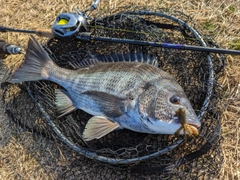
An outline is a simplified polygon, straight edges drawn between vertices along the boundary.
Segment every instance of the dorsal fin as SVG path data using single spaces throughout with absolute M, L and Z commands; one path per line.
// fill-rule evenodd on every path
M 74 58 L 71 62 L 70 60 L 69 63 L 74 69 L 84 68 L 98 63 L 105 62 L 139 62 L 149 64 L 158 67 L 158 62 L 156 58 L 156 56 L 151 57 L 149 54 L 143 54 L 142 52 L 126 53 L 125 54 L 121 53 L 119 54 L 105 55 L 91 54 L 89 51 L 88 56 L 90 57 L 86 59 L 82 59 L 79 57 Z
M 158 62 L 156 58 L 156 56 L 151 57 L 149 54 L 144 54 L 141 52 L 135 52 L 133 53 L 127 53 L 123 54 L 123 53 L 118 54 L 106 55 L 97 55 L 89 54 L 91 59 L 96 59 L 100 62 L 139 62 L 149 64 L 158 67 Z
M 82 60 L 78 58 L 76 59 L 75 60 L 71 62 L 72 61 L 69 61 L 69 65 L 71 65 L 74 69 L 85 68 L 95 64 L 100 63 L 98 59 L 94 58 L 86 59 Z

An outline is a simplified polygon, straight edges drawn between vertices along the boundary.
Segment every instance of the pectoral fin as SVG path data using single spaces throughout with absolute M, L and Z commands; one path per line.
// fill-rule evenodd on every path
M 73 105 L 72 101 L 69 97 L 67 92 L 64 90 L 57 89 L 55 90 L 56 100 L 56 107 L 57 113 L 60 115 L 57 117 L 61 117 L 71 112 L 76 109 Z
M 83 134 L 83 138 L 87 141 L 93 140 L 94 139 L 98 139 L 102 137 L 116 129 L 121 125 L 117 124 L 119 123 L 113 122 L 104 117 L 100 116 L 93 116 L 88 122 L 84 130 Z
M 112 118 L 118 117 L 124 114 L 125 108 L 127 101 L 127 99 L 121 98 L 114 95 L 109 94 L 104 92 L 92 91 L 84 91 L 86 92 L 81 93 L 90 97 L 100 108 L 104 115 L 108 117 L 114 117 Z

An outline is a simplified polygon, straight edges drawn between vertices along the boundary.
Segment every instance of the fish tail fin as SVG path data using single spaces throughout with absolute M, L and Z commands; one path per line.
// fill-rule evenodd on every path
M 33 81 L 47 79 L 48 77 L 47 69 L 50 69 L 46 67 L 53 64 L 53 62 L 47 53 L 36 39 L 35 37 L 31 35 L 31 36 L 28 43 L 28 47 L 26 52 L 25 59 L 24 63 L 16 70 L 8 81 L 12 83 L 17 83 L 27 81 Z

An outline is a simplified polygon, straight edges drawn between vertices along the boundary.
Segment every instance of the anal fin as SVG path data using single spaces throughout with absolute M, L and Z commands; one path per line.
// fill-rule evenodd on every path
M 83 138 L 87 141 L 93 140 L 94 139 L 98 139 L 102 137 L 116 129 L 121 125 L 117 124 L 119 123 L 113 122 L 109 120 L 105 117 L 101 116 L 95 116 L 90 119 L 89 120 L 84 130 L 83 134 Z
M 61 117 L 71 112 L 76 109 L 73 105 L 72 101 L 69 97 L 67 91 L 61 89 L 60 91 L 60 89 L 56 89 L 55 91 L 56 99 L 56 107 L 57 113 L 60 115 L 57 117 Z

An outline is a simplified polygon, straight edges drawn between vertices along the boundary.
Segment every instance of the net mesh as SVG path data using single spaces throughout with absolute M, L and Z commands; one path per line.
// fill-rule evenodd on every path
M 194 51 L 185 51 L 155 47 L 112 42 L 71 40 L 66 42 L 55 39 L 49 39 L 44 46 L 52 58 L 59 66 L 71 69 L 73 64 L 87 57 L 91 53 L 106 55 L 140 51 L 152 56 L 156 55 L 160 68 L 172 74 L 183 88 L 202 123 L 199 136 L 195 137 L 189 137 L 183 143 L 183 137 L 176 137 L 172 135 L 160 135 L 142 134 L 127 130 L 121 130 L 113 132 L 100 139 L 88 142 L 82 141 L 82 132 L 91 115 L 79 110 L 57 119 L 54 103 L 55 99 L 54 90 L 60 86 L 48 81 L 31 82 L 20 84 L 2 84 L 3 93 L 2 97 L 6 107 L 6 111 L 12 122 L 17 127 L 16 136 L 49 174 L 55 179 L 173 179 L 211 179 L 217 176 L 223 160 L 220 146 L 221 140 L 221 128 L 220 120 L 221 112 L 218 106 L 221 95 L 221 89 L 216 81 L 221 77 L 225 58 L 220 54 L 210 54 Z M 88 28 L 94 37 L 107 37 L 149 41 L 153 41 L 201 46 L 218 47 L 212 39 L 204 36 L 197 32 L 195 23 L 187 16 L 178 12 L 169 12 L 168 10 L 146 11 L 135 9 L 129 12 L 124 8 L 124 12 L 113 14 L 103 14 L 91 22 Z M 32 136 L 32 140 L 27 142 L 22 139 Z

